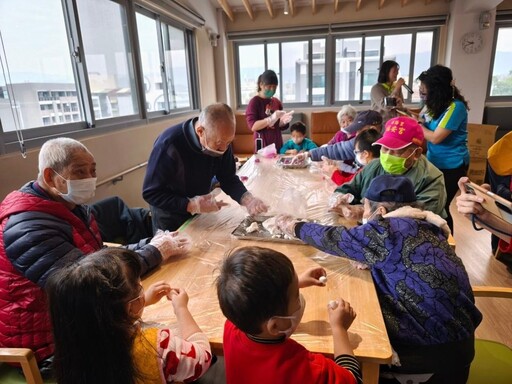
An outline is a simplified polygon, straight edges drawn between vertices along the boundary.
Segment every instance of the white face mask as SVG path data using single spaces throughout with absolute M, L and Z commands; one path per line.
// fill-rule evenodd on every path
M 293 141 L 296 145 L 299 145 L 303 142 L 303 138 L 294 138 L 292 139 Z
M 67 192 L 68 193 L 64 194 L 58 191 L 59 195 L 67 202 L 79 205 L 79 204 L 83 204 L 90 200 L 95 195 L 96 183 L 97 177 L 82 179 L 74 180 L 70 180 L 66 179 L 55 171 L 56 174 L 66 181 L 67 187 Z
M 367 161 L 362 159 L 360 153 L 358 153 L 355 158 L 356 162 L 361 165 L 363 165 L 361 166 L 367 165 Z
M 363 216 L 362 221 L 362 223 L 363 225 L 368 223 L 368 221 L 370 221 L 373 217 L 374 216 L 376 215 L 377 211 L 377 210 L 372 213 L 372 215 L 371 213 L 369 217 L 365 218 Z
M 274 318 L 289 319 L 291 322 L 291 326 L 287 329 L 283 331 L 278 331 L 278 332 L 283 334 L 288 338 L 291 336 L 296 329 L 300 322 L 303 316 L 305 308 L 305 300 L 302 294 L 300 293 L 299 292 L 300 308 L 290 316 L 275 316 L 271 317 Z
M 214 157 L 220 157 L 224 155 L 225 151 L 219 151 L 209 147 L 207 143 L 206 132 L 206 130 L 204 130 L 204 145 L 202 145 L 202 152 L 207 155 Z

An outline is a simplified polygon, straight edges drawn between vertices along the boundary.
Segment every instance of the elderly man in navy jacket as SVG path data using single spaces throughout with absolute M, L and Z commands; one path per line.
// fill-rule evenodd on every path
M 150 156 L 143 186 L 143 197 L 150 204 L 153 221 L 153 227 L 168 230 L 176 230 L 194 214 L 216 212 L 226 204 L 218 200 L 210 193 L 212 180 L 215 176 L 220 184 L 221 189 L 233 199 L 245 207 L 251 215 L 265 212 L 268 208 L 261 200 L 255 197 L 248 191 L 235 173 L 236 167 L 231 145 L 235 135 L 235 119 L 232 109 L 226 104 L 218 103 L 207 106 L 197 117 L 176 125 L 167 129 L 157 138 Z

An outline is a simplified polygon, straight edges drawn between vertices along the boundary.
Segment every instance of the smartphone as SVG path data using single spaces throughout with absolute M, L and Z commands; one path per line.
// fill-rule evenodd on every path
M 488 212 L 509 223 L 512 224 L 512 202 L 511 202 L 480 186 L 472 182 L 465 183 L 466 192 L 482 197 L 485 201 L 481 204 Z
M 255 153 L 256 153 L 261 149 L 263 148 L 263 142 L 262 138 L 259 137 L 255 139 Z

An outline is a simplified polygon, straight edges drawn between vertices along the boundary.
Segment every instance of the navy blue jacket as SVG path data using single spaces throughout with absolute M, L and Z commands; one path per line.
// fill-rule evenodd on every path
M 156 140 L 148 162 L 148 165 L 143 185 L 143 197 L 151 206 L 153 216 L 164 215 L 177 218 L 181 223 L 191 216 L 187 211 L 187 206 L 190 198 L 200 195 L 204 195 L 210 193 L 212 180 L 215 176 L 220 184 L 222 190 L 238 203 L 247 190 L 236 174 L 236 167 L 231 144 L 222 157 L 213 157 L 203 153 L 199 140 L 195 132 L 194 125 L 198 118 L 194 118 L 169 128 L 162 133 Z M 157 221 L 155 229 L 175 229 L 177 228 L 162 227 Z

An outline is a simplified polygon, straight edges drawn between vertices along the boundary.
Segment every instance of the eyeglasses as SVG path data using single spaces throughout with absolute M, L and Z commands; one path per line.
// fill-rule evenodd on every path
M 144 289 L 142 285 L 140 285 L 139 292 L 138 291 L 138 296 L 128 301 L 127 304 L 130 305 L 135 302 L 141 299 L 142 298 L 144 298 Z

